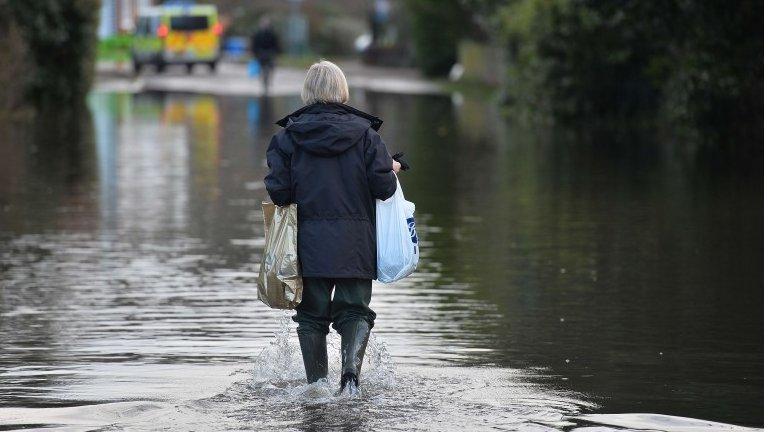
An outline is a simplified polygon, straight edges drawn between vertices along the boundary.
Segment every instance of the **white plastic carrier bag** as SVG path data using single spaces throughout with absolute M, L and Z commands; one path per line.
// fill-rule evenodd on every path
M 389 283 L 405 278 L 416 269 L 419 258 L 418 238 L 416 233 L 414 216 L 415 210 L 415 205 L 405 199 L 398 179 L 395 193 L 387 200 L 376 200 L 377 269 L 377 278 L 380 282 Z

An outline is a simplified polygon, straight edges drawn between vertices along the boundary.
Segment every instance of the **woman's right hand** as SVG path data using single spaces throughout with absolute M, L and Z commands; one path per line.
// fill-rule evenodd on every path
M 393 166 L 392 168 L 395 173 L 399 173 L 401 168 L 401 164 L 395 160 L 393 160 Z

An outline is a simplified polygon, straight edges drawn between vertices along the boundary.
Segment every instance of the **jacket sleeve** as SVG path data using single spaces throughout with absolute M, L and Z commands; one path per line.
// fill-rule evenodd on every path
M 271 140 L 267 152 L 267 164 L 269 168 L 269 172 L 264 181 L 268 193 L 274 204 L 281 206 L 290 204 L 291 198 L 290 155 L 285 153 L 279 146 L 279 139 L 276 134 Z
M 383 141 L 377 132 L 369 129 L 366 139 L 367 143 L 365 155 L 366 170 L 369 189 L 372 195 L 376 198 L 381 200 L 385 200 L 392 196 L 396 189 L 396 177 L 392 169 L 393 161 Z

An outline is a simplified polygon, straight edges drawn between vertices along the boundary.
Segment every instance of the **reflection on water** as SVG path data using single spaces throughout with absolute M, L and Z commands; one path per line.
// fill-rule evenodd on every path
M 422 253 L 419 272 L 401 284 L 376 285 L 373 306 L 379 316 L 364 375 L 367 387 L 359 405 L 333 397 L 329 388 L 305 386 L 296 342 L 284 314 L 257 303 L 254 272 L 264 244 L 259 203 L 264 198 L 265 148 L 276 118 L 300 105 L 297 98 L 245 98 L 160 94 L 92 94 L 91 111 L 70 122 L 42 118 L 38 125 L 4 130 L 0 151 L 0 425 L 62 425 L 79 430 L 114 425 L 130 427 L 209 430 L 260 429 L 550 430 L 581 424 L 575 417 L 587 413 L 655 412 L 749 425 L 762 424 L 762 316 L 761 169 L 721 162 L 717 150 L 701 152 L 644 129 L 571 131 L 520 126 L 502 121 L 494 105 L 462 98 L 401 96 L 359 92 L 352 99 L 386 120 L 382 132 L 392 151 L 405 150 L 414 169 L 400 176 L 407 196 L 417 204 Z M 608 424 L 642 428 L 635 418 L 623 417 Z

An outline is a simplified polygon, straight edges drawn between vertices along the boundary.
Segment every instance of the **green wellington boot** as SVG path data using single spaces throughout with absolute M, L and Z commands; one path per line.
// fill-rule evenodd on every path
M 328 371 L 328 361 L 327 352 L 326 335 L 318 333 L 310 333 L 308 334 L 300 334 L 299 339 L 300 347 L 302 354 L 307 380 L 310 384 L 327 377 Z
M 365 321 L 355 321 L 347 324 L 342 328 L 341 337 L 342 373 L 339 393 L 347 395 L 354 396 L 359 394 L 359 378 L 363 360 L 370 332 L 370 325 Z

